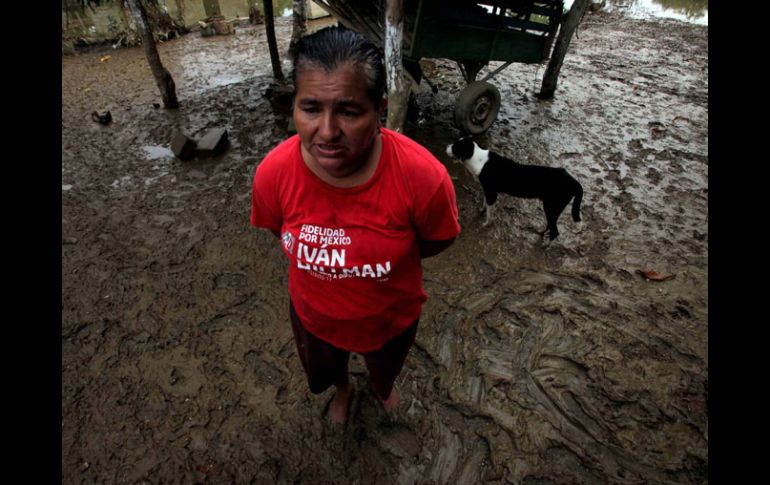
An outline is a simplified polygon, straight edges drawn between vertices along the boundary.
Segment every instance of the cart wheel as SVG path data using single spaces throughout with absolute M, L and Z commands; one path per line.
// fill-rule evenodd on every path
M 455 122 L 458 127 L 468 134 L 479 134 L 485 132 L 496 119 L 499 109 L 501 101 L 500 93 L 496 87 L 486 82 L 480 81 L 476 81 L 469 84 L 461 93 L 456 103 L 455 112 Z

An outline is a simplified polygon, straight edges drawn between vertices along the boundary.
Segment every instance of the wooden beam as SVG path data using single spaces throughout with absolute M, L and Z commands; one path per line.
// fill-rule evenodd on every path
M 398 132 L 403 132 L 406 116 L 409 91 L 409 86 L 404 77 L 402 59 L 403 25 L 403 0 L 386 0 L 385 29 L 385 62 L 388 91 L 388 102 L 387 127 Z
M 283 81 L 284 77 L 282 72 L 275 33 L 274 24 L 274 18 L 272 0 L 263 0 L 263 5 L 265 25 L 269 49 L 273 72 L 274 78 L 279 81 Z
M 127 0 L 128 6 L 132 14 L 142 39 L 142 44 L 149 64 L 157 85 L 160 91 L 164 107 L 168 109 L 173 109 L 178 108 L 178 102 L 175 90 L 175 84 L 171 75 L 168 70 L 163 67 L 147 18 L 146 12 L 140 0 Z
M 540 99 L 549 99 L 553 98 L 556 88 L 559 74 L 573 34 L 579 23 L 583 17 L 591 1 L 592 0 L 575 0 L 568 13 L 564 16 L 555 45 L 544 76 L 540 91 L 536 96 Z
M 309 8 L 306 3 L 307 0 L 293 0 L 292 5 L 293 5 L 292 20 L 292 35 L 289 48 L 289 53 L 293 58 L 298 42 L 305 36 L 307 29 L 307 24 L 306 19 Z

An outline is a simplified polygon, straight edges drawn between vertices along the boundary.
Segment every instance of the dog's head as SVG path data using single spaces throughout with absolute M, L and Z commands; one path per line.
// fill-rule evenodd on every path
M 447 154 L 457 160 L 464 162 L 468 161 L 473 157 L 476 145 L 470 136 L 466 136 L 455 141 L 451 144 L 447 146 Z

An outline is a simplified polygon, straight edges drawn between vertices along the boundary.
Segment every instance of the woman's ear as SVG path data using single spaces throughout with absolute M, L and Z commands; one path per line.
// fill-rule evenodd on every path
M 377 122 L 378 128 L 384 125 L 386 121 L 387 111 L 387 97 L 383 96 L 380 102 L 377 112 L 378 116 L 377 117 Z

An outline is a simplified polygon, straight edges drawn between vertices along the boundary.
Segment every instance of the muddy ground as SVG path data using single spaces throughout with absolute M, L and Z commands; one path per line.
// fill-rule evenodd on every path
M 503 197 L 491 227 L 481 228 L 479 185 L 463 167 L 449 161 L 443 148 L 457 134 L 451 123 L 454 99 L 463 85 L 459 71 L 448 61 L 427 61 L 424 68 L 440 92 L 419 94 L 420 111 L 405 131 L 445 162 L 456 185 L 462 234 L 450 250 L 425 262 L 426 303 L 416 344 L 398 381 L 403 401 L 394 419 L 383 414 L 368 389 L 361 359 L 352 361 L 356 394 L 347 426 L 334 427 L 321 417 L 331 394 L 310 395 L 295 351 L 287 315 L 287 263 L 273 235 L 249 227 L 250 183 L 258 160 L 285 137 L 287 119 L 262 96 L 272 79 L 263 28 L 240 27 L 235 35 L 204 38 L 195 33 L 159 45 L 160 54 L 175 80 L 182 106 L 176 111 L 152 108 L 160 100 L 141 48 L 93 51 L 62 58 L 62 483 L 328 483 L 707 484 L 708 447 L 708 59 L 707 28 L 673 21 L 639 21 L 605 13 L 586 17 L 565 61 L 555 99 L 545 103 L 534 98 L 545 67 L 514 65 L 493 79 L 504 95 L 501 116 L 481 142 L 522 162 L 567 167 L 585 187 L 581 225 L 562 215 L 560 239 L 544 249 L 536 232 L 544 220 L 539 203 Z M 219 158 L 181 162 L 169 156 L 168 147 L 176 129 L 195 136 L 217 126 L 229 129 L 232 147 Z M 646 268 L 676 277 L 666 282 L 647 282 L 635 270 Z M 115 121 L 107 127 L 92 122 L 90 112 L 109 109 Z M 277 29 L 284 56 L 291 27 L 279 18 Z

